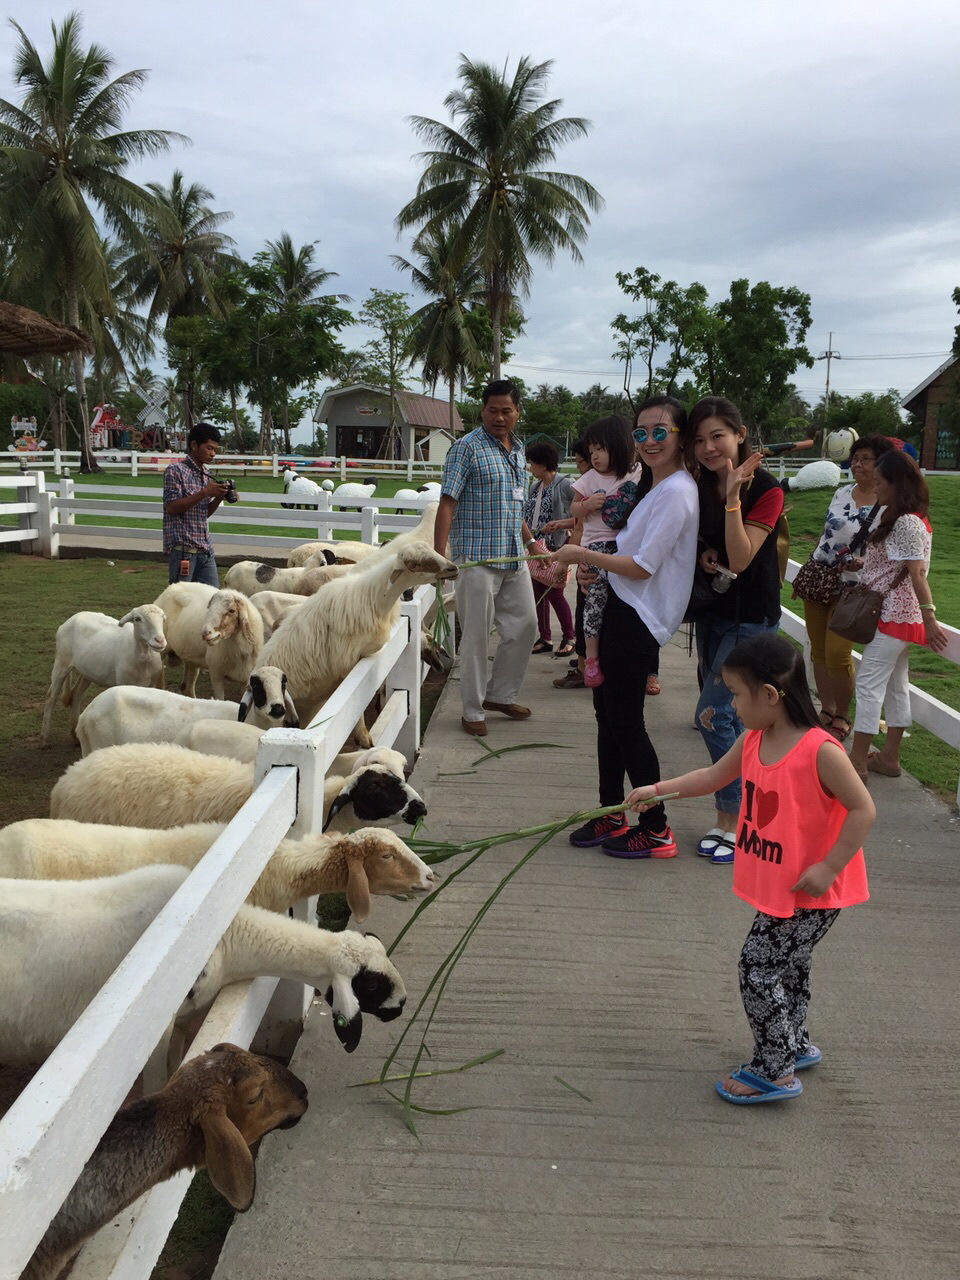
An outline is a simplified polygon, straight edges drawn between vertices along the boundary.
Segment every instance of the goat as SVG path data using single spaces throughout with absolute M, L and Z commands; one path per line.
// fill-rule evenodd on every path
M 165 616 L 161 606 L 143 605 L 125 614 L 119 621 L 102 613 L 80 612 L 71 616 L 57 629 L 56 650 L 50 686 L 44 706 L 40 738 L 41 747 L 48 746 L 54 705 L 63 690 L 63 704 L 70 708 L 70 729 L 72 738 L 77 741 L 77 719 L 81 695 L 90 682 L 101 685 L 163 686 L 163 664 L 161 654 L 167 643 L 164 633 Z M 78 678 L 71 688 L 67 680 L 73 671 Z M 123 628 L 132 623 L 130 632 Z
M 226 697 L 225 681 L 229 679 L 244 686 L 257 661 L 263 642 L 263 625 L 261 617 L 245 595 L 234 590 L 219 590 L 202 583 L 176 583 L 167 587 L 156 600 L 168 617 L 169 664 L 181 659 L 184 669 L 181 691 L 194 697 L 199 669 L 208 669 L 215 698 L 222 700 Z
M 351 833 L 314 834 L 281 840 L 247 897 L 248 904 L 282 912 L 299 899 L 321 893 L 344 892 L 354 917 L 361 923 L 369 915 L 371 895 L 403 895 L 428 891 L 434 884 L 434 873 L 393 831 L 370 827 Z M 25 819 L 0 830 L 0 877 L 21 880 L 90 880 L 157 864 L 176 865 L 192 869 L 227 827 L 222 823 L 200 823 L 164 830 L 79 823 L 70 819 Z
M 152 1187 L 184 1169 L 206 1168 L 213 1185 L 239 1213 L 251 1208 L 255 1192 L 255 1167 L 249 1147 L 271 1130 L 295 1127 L 309 1106 L 306 1085 L 288 1069 L 270 1059 L 223 1042 L 183 1064 L 160 1091 L 124 1106 L 111 1122 L 60 1210 L 55 1216 L 21 1276 L 21 1280 L 53 1280 L 93 1234 Z

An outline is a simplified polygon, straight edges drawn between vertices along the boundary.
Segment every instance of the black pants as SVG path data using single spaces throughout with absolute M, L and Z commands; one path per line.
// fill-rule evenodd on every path
M 612 588 L 608 594 L 599 641 L 599 659 L 604 678 L 603 684 L 593 690 L 594 707 L 598 726 L 597 745 L 600 805 L 606 806 L 620 803 L 624 799 L 624 774 L 634 787 L 652 784 L 660 780 L 658 757 L 644 725 L 644 708 L 646 681 L 659 654 L 659 644 L 631 606 L 623 603 Z M 665 824 L 665 810 L 661 804 L 641 815 L 641 824 L 652 830 L 661 830 Z

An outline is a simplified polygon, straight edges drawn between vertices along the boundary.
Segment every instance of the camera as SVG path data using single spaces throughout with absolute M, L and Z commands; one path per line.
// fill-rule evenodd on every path
M 227 492 L 224 500 L 228 503 L 232 504 L 238 501 L 239 497 L 234 480 L 230 477 L 223 481 L 227 488 Z
M 731 583 L 739 576 L 734 572 L 722 566 L 717 566 L 716 572 L 711 584 L 714 592 L 721 594 L 727 591 Z

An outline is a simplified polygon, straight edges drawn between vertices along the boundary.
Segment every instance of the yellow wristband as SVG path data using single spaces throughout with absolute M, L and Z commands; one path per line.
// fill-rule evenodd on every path
M 728 506 L 724 508 L 727 513 L 732 513 L 740 510 L 741 506 L 741 502 L 739 501 L 733 506 Z

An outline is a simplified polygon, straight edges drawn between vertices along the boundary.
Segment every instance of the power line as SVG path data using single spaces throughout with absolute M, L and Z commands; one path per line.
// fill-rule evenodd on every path
M 623 368 L 613 371 L 608 370 L 561 368 L 532 365 L 510 359 L 507 363 L 513 368 L 529 370 L 535 372 L 557 374 L 570 374 L 603 378 L 607 377 L 622 378 Z M 869 361 L 931 359 L 944 359 L 953 353 L 949 351 L 937 352 L 889 354 L 873 354 L 843 357 L 844 361 Z

